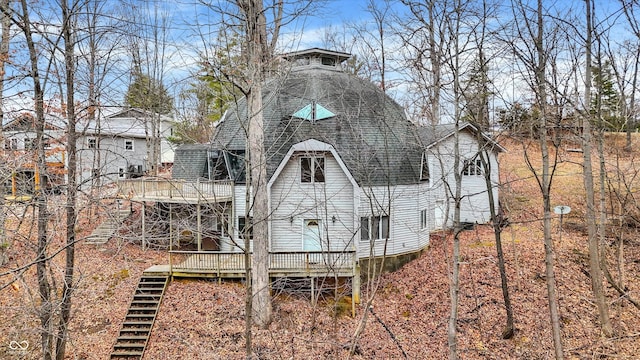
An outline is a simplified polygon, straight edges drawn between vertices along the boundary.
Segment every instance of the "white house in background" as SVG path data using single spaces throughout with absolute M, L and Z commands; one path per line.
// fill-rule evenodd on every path
M 445 184 L 455 187 L 453 163 L 455 138 L 459 140 L 463 200 L 461 221 L 473 223 L 485 223 L 490 220 L 487 189 L 478 157 L 479 150 L 486 150 L 490 160 L 491 177 L 495 185 L 499 178 L 497 155 L 503 148 L 470 124 L 461 124 L 457 129 L 452 125 L 420 126 L 406 118 L 404 109 L 373 84 L 342 71 L 341 64 L 350 54 L 320 49 L 311 49 L 285 55 L 291 66 L 285 76 L 269 79 L 263 87 L 264 127 L 270 213 L 269 222 L 269 246 L 271 252 L 355 251 L 357 259 L 383 256 L 400 256 L 418 253 L 429 244 L 430 233 L 450 223 L 453 215 L 453 202 Z M 243 229 L 252 221 L 251 212 L 247 212 L 244 160 L 246 145 L 246 100 L 242 99 L 218 124 L 211 145 L 187 145 L 177 149 L 173 172 L 173 179 L 188 181 L 223 180 L 234 182 L 232 198 L 209 223 L 223 233 L 218 248 L 224 251 L 240 250 L 236 244 L 242 244 Z M 497 202 L 497 187 L 492 187 Z
M 118 180 L 142 176 L 148 171 L 148 150 L 147 145 L 154 136 L 151 123 L 153 118 L 159 123 L 160 149 L 156 166 L 164 166 L 173 163 L 174 152 L 172 145 L 166 140 L 173 133 L 173 124 L 172 119 L 166 116 L 160 116 L 159 120 L 153 115 L 140 109 L 122 108 L 99 117 L 97 119 L 84 124 L 78 124 L 77 158 L 78 163 L 79 183 L 83 188 L 92 184 L 99 185 Z

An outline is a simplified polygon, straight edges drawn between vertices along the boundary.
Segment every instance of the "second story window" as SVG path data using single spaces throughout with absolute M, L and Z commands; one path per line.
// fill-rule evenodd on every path
M 325 161 L 324 157 L 300 157 L 301 177 L 301 183 L 308 183 L 325 182 Z
M 480 159 L 475 159 L 477 160 L 465 160 L 464 163 L 464 167 L 462 173 L 463 175 L 467 176 L 471 176 L 482 175 L 482 164 Z
M 32 150 L 36 149 L 36 139 L 26 138 L 24 140 L 24 149 L 27 150 Z
M 93 149 L 97 148 L 97 142 L 96 138 L 88 138 L 87 141 L 87 146 L 89 149 Z
M 124 142 L 124 149 L 127 151 L 134 151 L 134 144 L 133 140 L 129 139 L 125 139 Z

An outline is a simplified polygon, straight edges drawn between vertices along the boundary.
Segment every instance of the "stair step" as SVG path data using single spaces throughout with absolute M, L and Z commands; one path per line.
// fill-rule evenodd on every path
M 142 356 L 142 352 L 138 351 L 129 351 L 127 352 L 115 352 L 111 354 L 111 358 L 118 357 L 125 357 Z
M 138 326 L 151 327 L 152 323 L 151 321 L 125 321 L 123 324 L 123 326 Z
M 158 303 L 158 301 L 149 300 L 141 299 L 134 299 L 134 301 L 132 301 L 131 305 L 139 306 L 143 306 L 147 305 L 157 307 Z
M 146 312 L 150 312 L 155 313 L 157 309 L 157 307 L 130 307 L 129 310 L 129 312 L 133 311 Z
M 148 276 L 143 275 L 140 279 L 132 299 L 127 313 L 123 322 L 111 354 L 111 359 L 124 358 L 132 358 L 140 359 L 143 354 L 157 314 L 158 308 L 168 281 L 168 277 Z
M 125 318 L 125 321 L 131 319 L 131 320 L 138 319 L 146 319 L 151 318 L 152 320 L 155 316 L 155 314 L 127 314 Z
M 123 327 L 120 331 L 119 335 L 123 335 L 125 333 L 133 333 L 137 334 L 141 336 L 148 336 L 150 332 L 150 328 L 137 328 L 127 327 Z
M 146 341 L 148 337 L 147 336 L 137 335 L 127 335 L 123 336 L 120 336 L 116 339 L 119 341 L 120 340 L 144 340 Z
M 142 348 L 142 350 L 145 346 L 145 344 L 116 344 L 114 347 L 114 349 L 137 349 Z
M 138 307 L 141 307 L 147 309 L 156 309 L 158 304 L 158 302 L 156 301 L 151 301 L 139 300 L 135 300 L 137 301 L 131 303 L 132 307 L 134 305 Z

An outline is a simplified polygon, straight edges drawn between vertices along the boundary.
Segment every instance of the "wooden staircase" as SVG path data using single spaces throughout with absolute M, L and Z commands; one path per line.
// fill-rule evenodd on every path
M 119 209 L 112 214 L 108 214 L 105 220 L 86 238 L 86 242 L 89 243 L 98 245 L 106 243 L 114 234 L 120 227 L 125 219 L 131 214 L 130 209 Z
M 169 281 L 169 277 L 165 275 L 143 274 L 134 295 L 110 357 L 112 359 L 141 359 L 145 349 L 165 290 Z

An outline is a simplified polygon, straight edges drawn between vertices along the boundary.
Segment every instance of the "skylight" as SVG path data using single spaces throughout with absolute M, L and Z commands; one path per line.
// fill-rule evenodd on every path
M 319 104 L 315 102 L 311 104 L 307 105 L 293 114 L 294 118 L 295 117 L 313 122 L 319 120 L 330 118 L 336 115 L 330 111 Z

